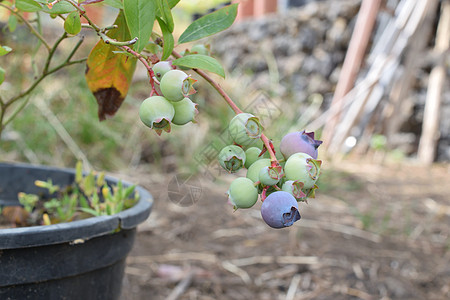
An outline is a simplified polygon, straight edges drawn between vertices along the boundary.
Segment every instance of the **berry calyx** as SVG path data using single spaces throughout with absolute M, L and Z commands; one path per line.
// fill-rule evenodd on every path
M 246 158 L 244 150 L 240 147 L 235 145 L 230 145 L 223 148 L 220 152 L 218 158 L 220 165 L 226 170 L 231 173 L 237 172 L 239 170 L 244 166 Z
M 160 89 L 162 93 L 168 100 L 176 102 L 180 101 L 189 95 L 194 93 L 193 83 L 197 81 L 189 76 L 184 72 L 180 70 L 171 70 L 166 72 L 162 78 L 160 82 Z
M 197 105 L 197 104 L 193 102 L 188 98 L 187 97 L 182 100 L 177 102 L 173 102 L 172 105 L 174 106 L 175 112 L 172 122 L 173 124 L 180 125 L 184 125 L 190 122 L 194 122 L 194 117 L 198 114 Z
M 170 132 L 171 128 L 171 122 L 175 114 L 175 110 L 172 104 L 165 98 L 161 96 L 151 96 L 143 101 L 140 106 L 139 111 L 139 115 L 141 120 L 144 124 L 152 129 L 154 129 L 157 134 L 161 136 L 162 131 Z
M 298 201 L 305 201 L 307 196 L 302 190 L 304 186 L 303 182 L 298 181 L 288 180 L 283 184 L 282 189 L 284 191 L 289 193 L 294 196 L 294 198 Z
M 255 143 L 261 136 L 263 129 L 262 125 L 260 123 L 258 118 L 251 114 L 247 113 L 240 113 L 235 116 L 229 123 L 229 131 L 230 135 L 235 143 L 244 147 L 248 147 Z
M 261 168 L 260 172 L 259 173 L 259 179 L 260 183 L 266 186 L 272 186 L 277 184 L 284 175 L 283 173 L 283 169 L 281 166 L 277 165 L 278 166 L 268 166 Z
M 283 155 L 285 159 L 288 159 L 292 154 L 301 152 L 309 155 L 316 160 L 318 156 L 318 148 L 322 143 L 322 141 L 314 139 L 314 132 L 307 133 L 304 129 L 303 131 L 294 132 L 286 134 L 282 139 L 280 143 L 280 150 Z
M 235 209 L 242 208 L 249 208 L 253 206 L 257 202 L 258 196 L 258 192 L 252 181 L 250 179 L 243 177 L 238 177 L 232 182 L 228 191 L 229 200 L 233 205 Z
M 261 215 L 263 219 L 270 227 L 275 228 L 282 228 L 292 226 L 294 222 L 298 221 L 301 217 L 298 209 L 298 205 L 296 200 L 290 193 L 283 191 L 276 191 L 267 196 L 267 197 L 262 204 L 261 209 Z

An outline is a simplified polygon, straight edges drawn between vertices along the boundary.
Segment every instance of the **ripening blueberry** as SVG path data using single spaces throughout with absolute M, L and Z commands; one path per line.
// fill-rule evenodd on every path
M 172 104 L 165 98 L 161 96 L 153 96 L 144 100 L 141 104 L 139 110 L 139 115 L 142 122 L 147 126 L 155 130 L 158 135 L 161 135 L 162 131 L 170 132 L 171 128 L 171 122 L 175 114 L 175 110 Z
M 175 102 L 180 101 L 193 92 L 192 84 L 196 81 L 193 79 L 184 72 L 180 70 L 171 70 L 166 72 L 162 78 L 160 82 L 160 89 L 164 97 L 171 101 Z
M 201 44 L 196 44 L 190 48 L 190 53 L 193 54 L 210 55 L 210 49 L 209 45 Z
M 228 191 L 229 200 L 233 205 L 235 209 L 242 208 L 249 208 L 253 206 L 257 201 L 258 197 L 258 193 L 257 189 L 254 184 L 250 179 L 243 177 L 238 177 L 232 182 Z
M 250 166 L 247 171 L 246 177 L 255 182 L 259 181 L 259 174 L 261 169 L 265 167 L 267 167 L 271 165 L 271 160 L 269 159 L 259 159 Z
M 188 123 L 189 122 L 194 121 L 194 118 L 198 112 L 197 107 L 196 109 L 197 104 L 191 101 L 190 99 L 186 97 L 182 100 L 177 102 L 173 102 L 172 105 L 173 105 L 175 110 L 175 114 L 173 118 L 172 123 L 178 125 L 184 125 Z
M 239 170 L 244 166 L 246 158 L 244 150 L 240 147 L 235 145 L 230 145 L 225 147 L 219 152 L 218 159 L 220 164 L 223 168 L 231 173 L 237 172 Z
M 288 158 L 286 162 L 284 167 L 285 173 L 287 180 L 298 181 L 302 182 L 304 185 L 303 189 L 308 189 L 313 188 L 318 178 L 320 173 L 321 161 L 314 159 L 309 155 L 305 153 L 295 153 Z
M 318 148 L 322 143 L 322 141 L 316 140 L 314 138 L 314 132 L 307 133 L 304 129 L 303 131 L 289 133 L 285 135 L 282 139 L 280 143 L 280 150 L 283 155 L 285 159 L 288 159 L 292 154 L 301 152 L 306 153 L 312 157 L 312 158 L 317 159 L 318 155 Z
M 261 136 L 263 128 L 259 121 L 259 119 L 253 115 L 248 113 L 240 113 L 235 116 L 229 123 L 229 131 L 230 135 L 235 143 L 243 147 L 248 147 L 255 143 Z
M 288 227 L 301 218 L 298 208 L 298 204 L 296 200 L 290 193 L 283 191 L 277 191 L 270 194 L 263 202 L 261 208 L 261 214 L 263 219 L 270 227 L 275 228 L 279 228 Z

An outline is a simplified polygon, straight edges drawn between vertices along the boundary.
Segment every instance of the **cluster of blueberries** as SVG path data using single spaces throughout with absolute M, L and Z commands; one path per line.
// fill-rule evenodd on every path
M 152 66 L 153 75 L 152 79 L 154 90 L 156 94 L 144 100 L 140 106 L 139 113 L 140 118 L 144 124 L 154 130 L 160 136 L 162 131 L 171 132 L 171 124 L 180 125 L 184 125 L 190 122 L 195 122 L 194 118 L 198 114 L 197 105 L 188 97 L 195 92 L 192 84 L 197 81 L 183 71 L 189 69 L 182 67 L 176 70 L 170 61 L 161 61 Z M 184 50 L 182 56 L 194 54 L 210 55 L 209 45 L 199 44 L 192 46 L 191 50 Z
M 261 138 L 263 128 L 257 117 L 249 113 L 239 113 L 230 121 L 228 129 L 234 144 L 226 146 L 220 151 L 218 158 L 220 165 L 230 173 L 234 173 L 243 168 L 247 169 L 246 177 L 237 177 L 231 184 L 228 191 L 228 199 L 235 209 L 251 208 L 257 201 L 259 197 L 262 202 L 261 209 L 262 218 L 270 227 L 277 228 L 288 227 L 301 218 L 299 211 L 298 203 L 315 197 L 316 182 L 320 176 L 321 161 L 317 159 L 318 155 L 318 148 L 322 142 L 314 139 L 314 132 L 299 131 L 290 133 L 284 136 L 280 143 L 280 151 L 283 156 L 281 160 L 276 159 L 273 148 L 269 141 L 272 153 L 271 157 L 265 145 L 262 150 L 255 145 Z M 156 93 L 143 101 L 139 110 L 139 116 L 143 123 L 154 130 L 159 136 L 163 131 L 170 132 L 172 124 L 183 125 L 193 121 L 198 112 L 195 104 L 189 97 L 194 91 L 193 86 L 194 80 L 182 70 L 174 68 L 170 61 L 160 61 L 153 66 L 153 86 Z M 195 53 L 209 51 L 204 45 L 199 49 L 192 49 Z
M 173 68 L 170 61 L 160 61 L 153 66 L 153 71 L 155 75 L 153 79 L 155 89 L 158 95 L 151 96 L 143 101 L 140 106 L 139 113 L 140 118 L 144 124 L 153 129 L 154 129 L 159 136 L 163 131 L 170 132 L 171 128 L 171 124 L 182 125 L 192 121 L 198 112 L 195 104 L 188 96 L 194 92 L 192 84 L 196 81 L 184 72 Z
M 242 168 L 247 168 L 246 177 L 238 177 L 232 182 L 228 191 L 229 200 L 235 209 L 252 207 L 260 197 L 262 202 L 261 211 L 262 218 L 270 227 L 277 228 L 288 227 L 301 218 L 298 206 L 298 202 L 307 202 L 307 198 L 315 198 L 316 181 L 319 177 L 321 165 L 321 161 L 317 159 L 318 153 L 317 149 L 322 142 L 314 139 L 314 133 L 302 131 L 289 133 L 282 138 L 280 145 L 280 150 L 285 160 L 275 161 L 267 157 L 267 149 L 262 150 L 252 145 L 261 137 L 262 127 L 256 117 L 247 113 L 242 113 L 235 116 L 229 124 L 229 132 L 235 144 L 224 147 L 218 155 L 219 162 L 224 169 L 231 173 L 236 172 Z

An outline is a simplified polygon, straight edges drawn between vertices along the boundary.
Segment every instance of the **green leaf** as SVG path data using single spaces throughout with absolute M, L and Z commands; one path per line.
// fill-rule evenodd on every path
M 172 34 L 167 27 L 167 26 L 164 21 L 159 18 L 157 18 L 159 24 L 162 32 L 163 34 L 163 42 L 164 40 L 163 47 L 163 53 L 161 59 L 162 60 L 166 60 L 171 54 L 174 47 L 174 39 Z
M 79 13 L 76 11 L 71 13 L 67 16 L 67 17 L 64 23 L 64 28 L 67 33 L 73 35 L 77 35 L 81 30 L 81 22 Z
M 123 4 L 121 0 L 104 0 L 103 3 L 105 3 L 105 4 L 118 9 L 123 9 Z
M 5 73 L 6 73 L 4 69 L 0 67 L 0 86 L 4 81 L 5 77 Z
M 0 46 L 0 56 L 6 55 L 7 54 L 13 50 L 10 47 L 6 46 Z
M 202 17 L 198 19 L 189 25 L 187 29 L 183 32 L 179 39 L 179 43 L 185 43 L 197 40 L 211 35 L 217 33 L 226 29 L 232 25 L 236 17 L 237 13 L 237 5 L 236 3 L 218 10 Z
M 82 207 L 78 209 L 86 213 L 90 214 L 94 216 L 99 216 L 101 215 L 100 212 L 98 212 L 95 210 L 91 208 L 83 207 Z
M 12 14 L 11 14 L 8 19 L 8 28 L 10 32 L 14 32 L 17 26 L 18 21 L 16 16 Z
M 41 10 L 42 8 L 42 6 L 40 4 L 33 0 L 16 0 L 15 4 L 17 9 L 21 11 L 28 12 L 36 12 Z
M 174 29 L 174 23 L 170 7 L 169 8 L 168 0 L 158 0 L 158 11 L 157 15 L 161 17 L 161 18 L 165 23 L 169 32 L 172 33 Z
M 182 66 L 190 68 L 201 69 L 217 74 L 224 78 L 225 78 L 225 73 L 223 68 L 219 62 L 215 59 L 209 56 L 197 54 L 191 54 L 177 59 L 172 62 L 172 64 L 178 66 Z
M 95 179 L 93 173 L 89 173 L 85 178 L 84 176 L 82 187 L 83 187 L 83 191 L 89 198 L 95 191 Z
M 76 11 L 76 9 L 73 5 L 68 2 L 64 1 L 61 1 L 57 3 L 53 5 L 54 6 L 50 9 L 46 6 L 43 7 L 42 11 L 46 13 L 57 15 L 59 14 L 63 14 L 70 13 Z
M 162 52 L 162 48 L 158 45 L 153 42 L 149 42 L 144 49 L 150 52 L 151 53 L 156 54 Z
M 152 33 L 153 25 L 155 18 L 155 14 L 157 7 L 156 0 L 124 0 L 123 4 L 126 21 L 131 34 L 132 38 L 137 37 L 138 39 L 137 43 L 134 46 L 134 50 L 139 53 L 142 51 L 149 40 Z
M 80 185 L 83 178 L 83 165 L 81 161 L 77 161 L 75 169 L 75 182 Z
M 168 0 L 168 2 L 170 9 L 171 9 L 177 5 L 180 1 L 181 0 Z

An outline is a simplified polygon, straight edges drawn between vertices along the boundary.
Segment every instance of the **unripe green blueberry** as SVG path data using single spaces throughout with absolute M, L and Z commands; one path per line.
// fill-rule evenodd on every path
M 261 158 L 259 156 L 262 150 L 256 147 L 250 147 L 245 151 L 246 157 L 245 167 L 248 169 L 254 162 Z
M 283 170 L 281 166 L 268 166 L 261 168 L 261 169 L 259 173 L 259 179 L 260 183 L 266 186 L 272 186 L 277 184 L 283 176 Z
M 188 123 L 189 122 L 194 121 L 194 118 L 198 112 L 197 107 L 196 109 L 197 104 L 196 104 L 186 97 L 183 100 L 176 102 L 171 103 L 173 104 L 175 110 L 175 114 L 173 118 L 172 123 L 178 125 L 184 125 Z
M 261 136 L 263 128 L 259 121 L 259 119 L 253 115 L 248 113 L 240 113 L 235 116 L 230 122 L 229 127 L 229 131 L 230 135 L 235 143 L 244 147 L 248 147 L 255 143 Z
M 192 91 L 192 84 L 196 81 L 193 79 L 184 72 L 180 70 L 171 70 L 165 73 L 160 82 L 160 88 L 162 93 L 164 97 L 171 101 L 180 101 L 189 95 Z
M 306 195 L 302 190 L 304 186 L 303 182 L 298 181 L 288 180 L 282 186 L 282 190 L 289 193 L 295 197 L 297 201 L 299 201 L 304 200 L 306 197 Z
M 218 159 L 220 164 L 223 168 L 231 173 L 237 172 L 240 169 L 244 166 L 245 162 L 246 159 L 244 150 L 240 147 L 235 145 L 230 145 L 225 147 L 219 152 Z
M 288 158 L 284 167 L 287 180 L 299 181 L 304 184 L 304 189 L 309 189 L 313 187 L 318 178 L 320 173 L 321 161 L 313 159 L 311 156 L 305 153 L 295 153 Z
M 162 78 L 168 71 L 173 70 L 173 69 L 172 65 L 170 61 L 160 61 L 154 65 L 152 69 L 154 73 L 154 78 L 160 83 Z
M 208 46 L 203 44 L 195 44 L 197 45 L 192 46 L 190 50 L 190 53 L 193 54 L 210 55 L 210 50 Z
M 255 182 L 259 181 L 259 174 L 261 169 L 265 167 L 267 167 L 271 165 L 271 160 L 269 159 L 260 159 L 255 162 L 248 168 L 246 177 Z
M 163 130 L 169 133 L 171 129 L 170 125 L 175 113 L 173 105 L 165 98 L 161 96 L 153 96 L 144 100 L 141 104 L 139 110 L 139 114 L 140 118 L 145 125 L 153 129 L 160 135 Z
M 257 201 L 258 197 L 258 193 L 257 189 L 254 184 L 250 179 L 243 177 L 239 177 L 232 182 L 228 191 L 229 200 L 233 205 L 235 209 L 242 208 L 249 208 L 253 206 Z

